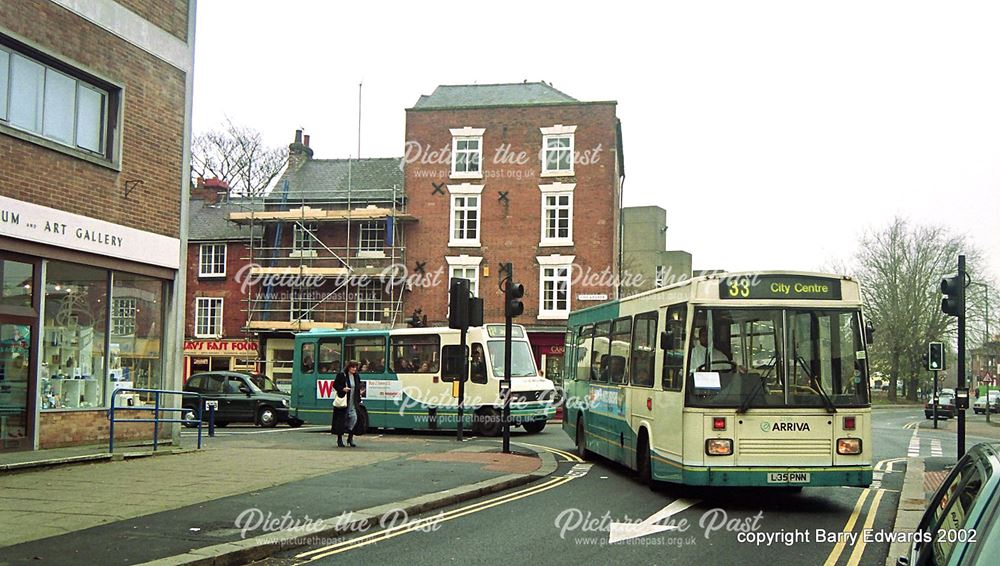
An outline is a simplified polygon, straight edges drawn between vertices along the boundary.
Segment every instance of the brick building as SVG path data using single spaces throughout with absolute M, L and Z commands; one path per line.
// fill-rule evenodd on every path
M 261 243 L 250 249 L 252 279 L 245 316 L 245 327 L 259 340 L 261 370 L 281 385 L 290 383 L 294 333 L 317 328 L 389 328 L 403 324 L 403 285 L 397 266 L 406 265 L 407 232 L 416 219 L 407 211 L 400 158 L 314 159 L 308 136 L 299 131 L 289 148 L 288 165 L 267 194 L 228 214 L 233 223 L 261 230 Z
M 526 287 L 525 314 L 517 320 L 528 327 L 537 361 L 548 377 L 559 378 L 568 312 L 618 296 L 620 207 L 623 171 L 621 132 L 615 102 L 582 102 L 543 83 L 517 84 L 440 86 L 406 111 L 405 184 L 409 199 L 407 211 L 420 220 L 408 232 L 408 268 L 432 275 L 428 285 L 415 285 L 406 298 L 406 312 L 420 308 L 432 325 L 446 323 L 448 282 L 452 276 L 469 278 L 477 295 L 485 299 L 485 319 L 495 323 L 503 319 L 503 299 L 498 287 L 500 263 L 513 262 L 515 278 Z
M 184 378 L 202 371 L 252 371 L 256 369 L 258 343 L 245 330 L 247 319 L 247 298 L 243 284 L 249 279 L 250 249 L 260 246 L 262 226 L 252 227 L 231 222 L 228 217 L 231 212 L 245 210 L 252 204 L 245 199 L 231 198 L 228 184 L 218 179 L 199 179 L 190 197 L 189 218 L 184 354 Z
M 188 173 L 193 50 L 194 6 L 186 0 L 4 0 L 0 2 L 0 362 L 0 450 L 26 450 L 107 441 L 109 424 L 105 412 L 113 391 L 119 387 L 177 388 L 180 382 L 186 226 L 184 222 Z M 117 428 L 125 438 L 149 434 L 150 426 L 138 425 Z M 150 400 L 142 395 L 126 395 L 118 403 L 141 404 Z

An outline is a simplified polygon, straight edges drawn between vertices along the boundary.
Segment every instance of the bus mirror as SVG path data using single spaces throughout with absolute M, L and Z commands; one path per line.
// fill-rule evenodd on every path
M 864 332 L 865 341 L 866 345 L 870 345 L 874 344 L 874 328 L 871 322 L 866 321 L 866 324 Z

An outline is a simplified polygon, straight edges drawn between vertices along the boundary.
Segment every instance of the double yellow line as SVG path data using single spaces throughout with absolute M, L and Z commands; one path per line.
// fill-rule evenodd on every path
M 394 527 L 365 535 L 343 542 L 315 549 L 295 556 L 296 559 L 310 562 L 391 539 L 404 534 L 433 527 L 438 524 L 537 494 L 560 486 L 577 478 L 574 476 L 563 476 L 545 481 L 541 484 L 446 512 L 440 513 L 434 516 L 408 522 L 398 527 Z M 574 454 L 548 447 L 538 446 L 538 447 L 564 457 L 571 462 L 581 462 L 584 461 Z
M 872 528 L 882 496 L 885 490 L 881 489 L 872 490 L 871 488 L 865 488 L 859 497 L 852 512 L 842 532 L 852 532 L 867 499 L 870 494 L 874 493 L 871 504 L 868 509 L 866 518 L 857 542 L 848 559 L 847 566 L 857 566 L 860 562 L 866 546 L 863 536 L 864 531 Z M 838 561 L 846 545 L 846 541 L 840 540 L 835 545 L 825 562 L 823 566 L 834 566 Z

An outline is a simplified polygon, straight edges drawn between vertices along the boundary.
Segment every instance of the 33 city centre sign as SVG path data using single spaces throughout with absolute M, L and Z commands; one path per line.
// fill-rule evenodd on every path
M 721 279 L 719 283 L 719 299 L 771 299 L 794 300 L 842 300 L 841 281 L 837 279 L 811 276 L 785 275 L 763 274 L 759 275 L 741 275 Z

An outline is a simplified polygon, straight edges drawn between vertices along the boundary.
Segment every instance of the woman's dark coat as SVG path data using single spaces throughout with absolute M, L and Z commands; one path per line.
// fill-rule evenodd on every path
M 348 408 L 340 409 L 334 407 L 331 429 L 331 433 L 339 435 L 352 432 L 347 430 L 348 412 Z M 355 410 L 358 416 L 359 422 L 361 417 L 361 400 L 360 379 L 356 373 L 354 376 L 353 383 L 349 385 L 355 394 Z M 334 389 L 338 397 L 345 397 L 347 394 L 343 392 L 343 389 L 348 386 L 348 378 L 346 373 L 342 372 L 336 376 L 334 384 Z

